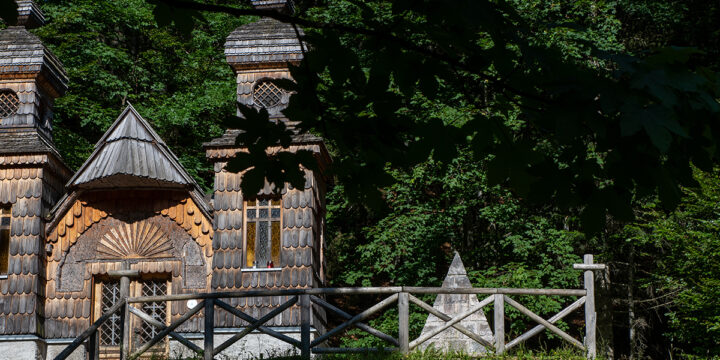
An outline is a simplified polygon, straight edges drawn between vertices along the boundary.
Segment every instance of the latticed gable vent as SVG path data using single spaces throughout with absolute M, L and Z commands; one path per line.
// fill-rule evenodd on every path
M 255 104 L 261 107 L 266 108 L 271 108 L 279 105 L 281 101 L 284 91 L 277 86 L 273 82 L 265 80 L 266 81 L 261 81 L 256 84 L 253 93 L 253 99 Z
M 10 116 L 15 114 L 18 110 L 19 106 L 19 99 L 16 93 L 11 90 L 5 89 L 0 91 L 0 118 L 6 118 Z

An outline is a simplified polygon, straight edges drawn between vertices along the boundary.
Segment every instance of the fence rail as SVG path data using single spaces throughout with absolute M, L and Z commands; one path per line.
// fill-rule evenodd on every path
M 65 360 L 81 343 L 87 342 L 89 360 L 99 359 L 98 329 L 111 315 L 119 312 L 123 314 L 123 338 L 121 352 L 124 359 L 134 360 L 169 336 L 173 338 L 207 360 L 212 359 L 224 350 L 253 331 L 258 331 L 299 348 L 302 359 L 309 359 L 311 354 L 344 353 L 378 351 L 397 351 L 408 353 L 447 329 L 453 328 L 483 346 L 487 351 L 501 354 L 540 333 L 547 330 L 586 352 L 588 359 L 596 358 L 596 319 L 593 271 L 604 269 L 603 265 L 593 263 L 593 255 L 585 255 L 583 264 L 577 264 L 573 267 L 584 272 L 584 289 L 454 288 L 422 287 L 374 287 L 261 290 L 139 297 L 127 297 L 104 314 L 57 356 L 55 360 Z M 488 295 L 475 306 L 453 317 L 438 310 L 415 296 L 424 294 L 467 294 Z M 518 295 L 580 296 L 577 300 L 547 320 L 531 311 L 511 297 Z M 182 316 L 167 326 L 133 305 L 148 302 L 198 300 L 200 302 Z M 352 327 L 357 328 L 388 343 L 390 347 L 378 348 L 337 348 L 321 346 L 329 339 Z M 221 299 L 260 296 L 288 296 L 287 300 L 260 318 L 255 318 Z M 214 344 L 214 316 L 215 306 L 247 322 L 248 326 L 219 345 Z M 326 301 L 323 297 L 330 295 L 388 295 L 384 299 L 356 315 L 352 315 Z M 409 331 L 409 308 L 411 303 L 444 321 L 444 325 L 411 341 Z M 463 326 L 460 322 L 493 303 L 494 335 L 491 343 Z M 296 304 L 300 307 L 300 341 L 263 325 Z M 505 307 L 506 303 L 539 324 L 509 342 L 505 343 Z M 152 339 L 131 353 L 128 338 L 131 314 L 160 330 Z M 363 321 L 393 305 L 398 307 L 398 339 L 370 326 Z M 311 308 L 313 304 L 320 307 L 345 321 L 311 340 Z M 202 348 L 173 331 L 201 310 L 204 314 L 204 342 Z M 553 324 L 584 306 L 585 336 L 583 341 L 574 338 Z M 131 273 L 121 273 L 123 283 L 127 283 Z

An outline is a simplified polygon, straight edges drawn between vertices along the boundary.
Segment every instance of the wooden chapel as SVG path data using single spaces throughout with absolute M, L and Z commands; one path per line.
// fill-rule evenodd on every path
M 286 185 L 277 191 L 268 185 L 257 194 L 244 197 L 240 190 L 242 175 L 224 170 L 231 156 L 246 149 L 235 142 L 239 131 L 232 129 L 203 145 L 208 159 L 214 164 L 215 178 L 213 193 L 206 195 L 147 121 L 129 104 L 97 143 L 92 154 L 76 173 L 65 165 L 52 139 L 52 101 L 66 92 L 68 80 L 61 62 L 27 29 L 42 25 L 44 15 L 32 0 L 19 0 L 20 25 L 0 31 L 0 359 L 50 359 L 124 296 L 144 296 L 210 292 L 319 287 L 324 283 L 324 215 L 326 177 L 321 172 L 307 171 L 304 189 Z M 291 79 L 287 64 L 302 60 L 302 49 L 293 27 L 268 18 L 237 28 L 226 40 L 225 55 L 237 78 L 237 100 L 245 105 L 268 109 L 272 120 L 292 124 L 281 114 L 291 95 L 271 83 L 271 79 Z M 121 346 L 139 347 L 160 331 L 138 319 L 124 330 L 121 316 L 114 316 L 99 329 L 100 357 L 109 359 L 120 358 Z M 227 299 L 230 304 L 259 319 L 287 299 L 279 297 Z M 191 305 L 181 301 L 144 303 L 142 310 L 166 324 L 186 313 Z M 288 150 L 312 150 L 321 170 L 331 161 L 322 139 L 311 135 L 297 134 Z M 273 319 L 269 324 L 290 336 L 299 336 L 299 310 L 296 306 Z M 229 336 L 242 330 L 247 323 L 222 310 L 215 311 L 215 325 L 221 329 L 217 336 Z M 190 338 L 203 329 L 202 312 L 178 329 Z M 290 3 L 283 0 L 252 0 L 258 7 L 291 12 Z M 178 345 L 168 341 L 152 349 L 156 355 L 169 355 Z M 313 318 L 313 332 L 323 331 L 323 316 L 317 312 Z M 84 349 L 78 349 L 72 357 L 85 359 Z M 129 281 L 121 281 L 119 273 L 129 276 Z

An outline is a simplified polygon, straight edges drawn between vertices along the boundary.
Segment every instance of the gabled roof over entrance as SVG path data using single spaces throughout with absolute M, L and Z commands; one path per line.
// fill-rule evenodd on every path
M 133 107 L 129 105 L 99 141 L 96 145 L 93 153 L 68 183 L 68 188 L 94 189 L 99 188 L 185 188 L 199 190 L 199 187 L 180 164 L 175 156 L 152 128 L 147 121 L 143 119 Z

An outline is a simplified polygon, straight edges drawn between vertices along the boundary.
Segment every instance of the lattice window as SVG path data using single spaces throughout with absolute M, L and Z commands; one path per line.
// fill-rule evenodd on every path
M 167 282 L 164 280 L 146 280 L 142 282 L 142 296 L 162 296 L 167 295 Z M 142 305 L 142 311 L 164 324 L 167 318 L 167 302 L 149 302 Z M 143 321 L 143 323 L 139 333 L 139 340 L 142 345 L 148 342 L 160 332 L 160 329 Z
M 246 235 L 245 233 L 246 263 L 246 267 L 256 267 L 260 268 L 280 266 L 280 236 L 281 200 L 277 199 L 254 199 L 246 201 Z
M 9 268 L 9 253 L 10 235 L 11 213 L 11 208 L 8 206 L 0 206 L 0 275 L 7 275 Z
M 119 346 L 121 341 L 122 331 L 121 315 L 116 312 L 105 322 L 100 326 L 100 344 L 104 346 Z M 103 315 L 115 304 L 120 301 L 120 287 L 119 282 L 115 281 L 102 284 L 101 297 L 101 309 Z
M 279 105 L 283 95 L 284 91 L 277 86 L 273 83 L 269 81 L 262 81 L 257 83 L 254 89 L 253 96 L 254 102 L 255 104 L 265 108 L 271 108 Z
M 6 90 L 0 90 L 0 118 L 6 118 L 14 114 L 18 111 L 19 105 L 19 99 L 17 95 L 14 91 L 5 89 Z

